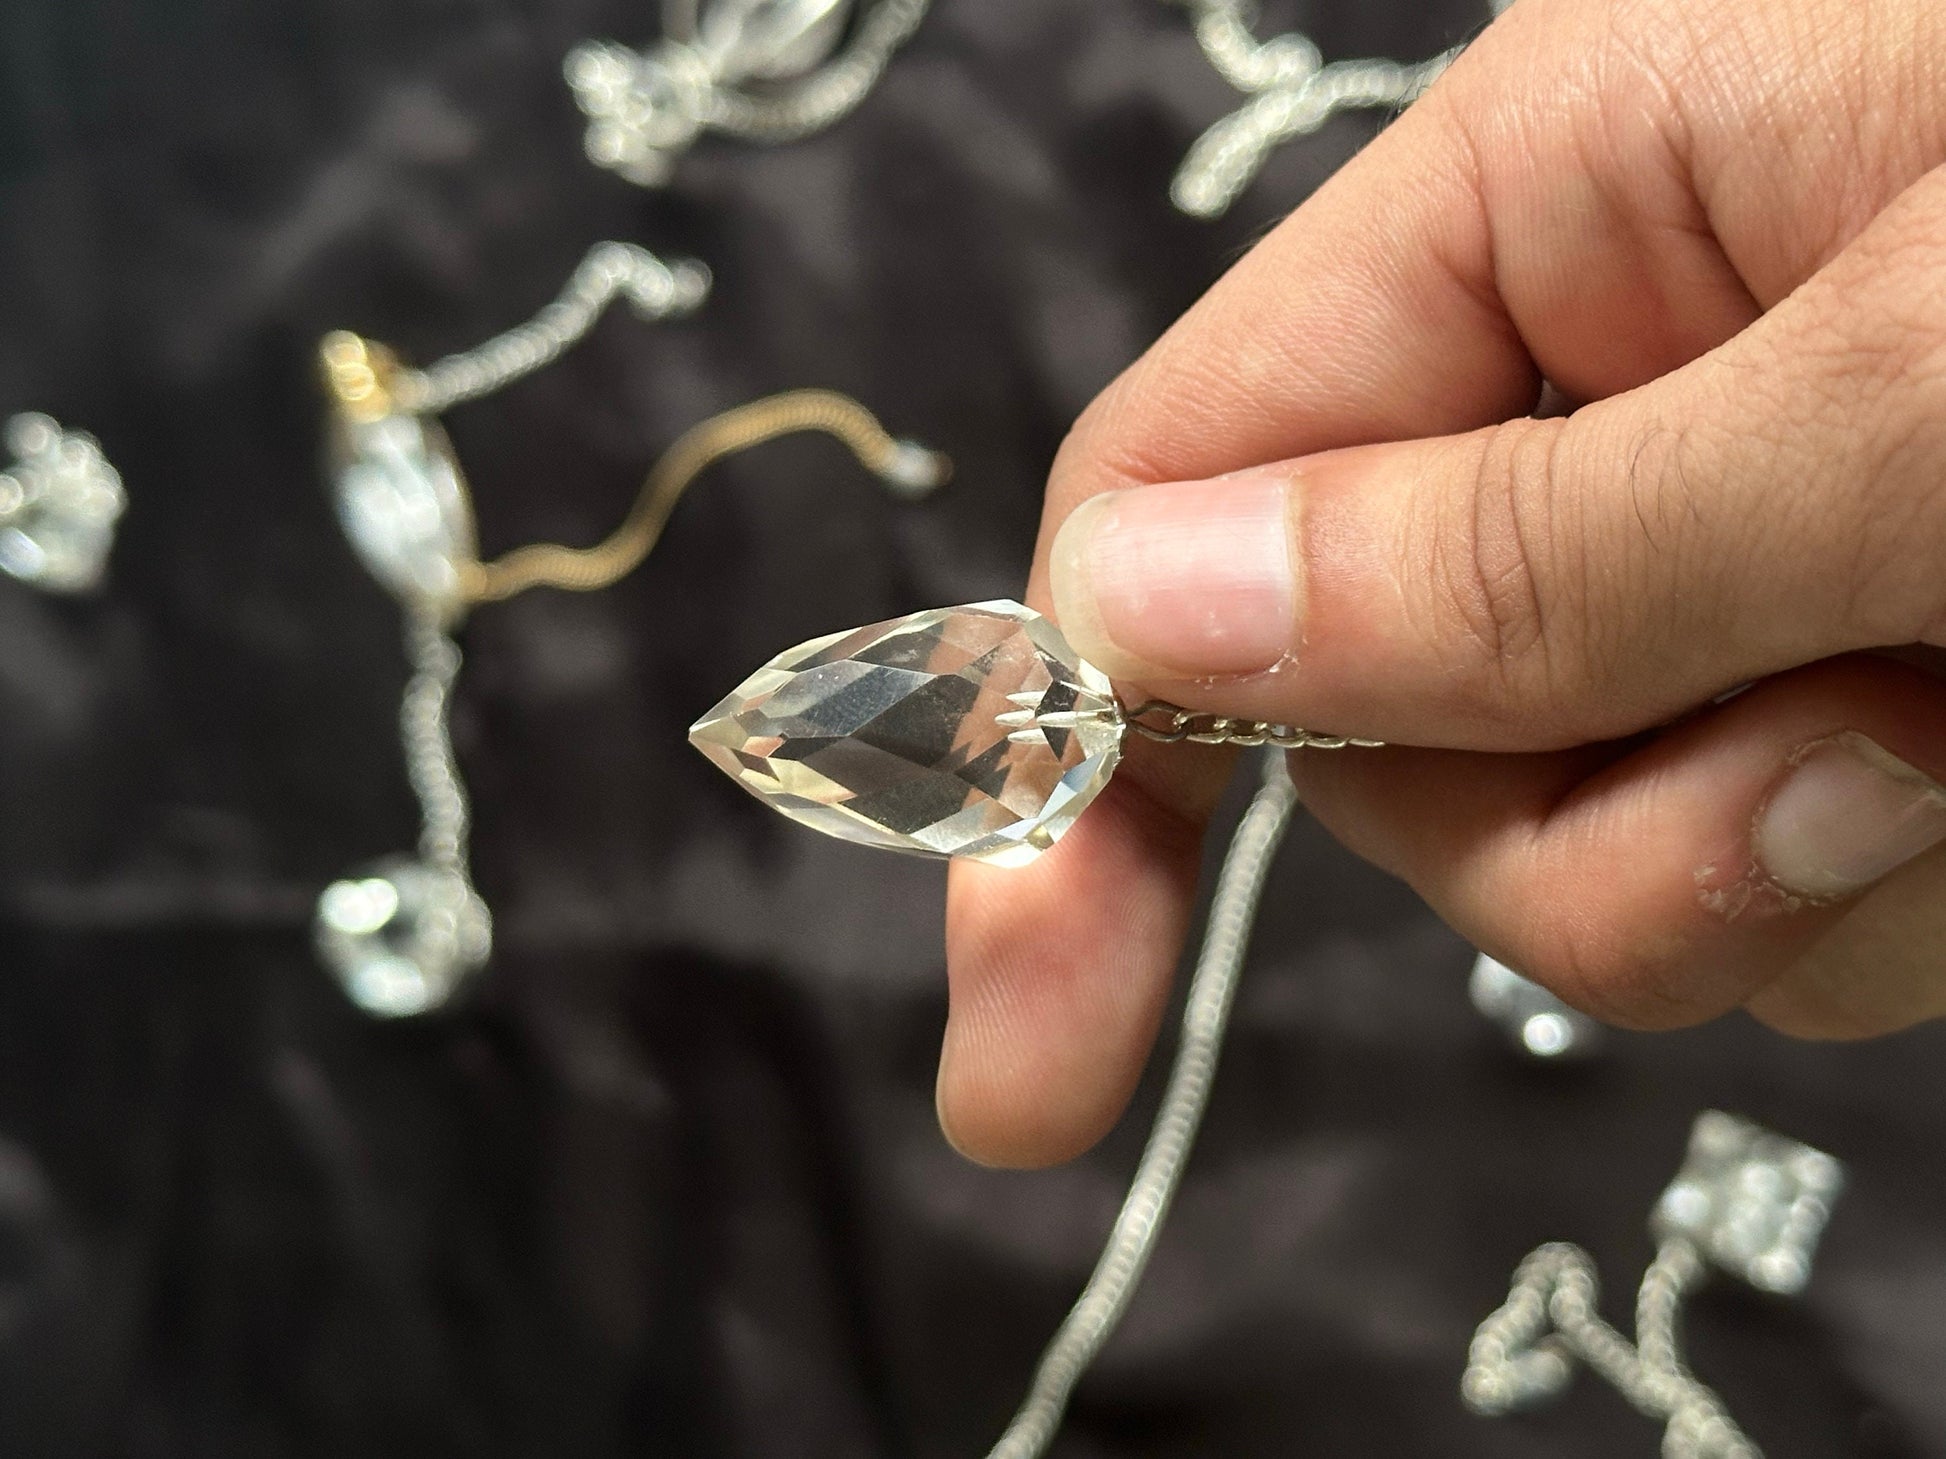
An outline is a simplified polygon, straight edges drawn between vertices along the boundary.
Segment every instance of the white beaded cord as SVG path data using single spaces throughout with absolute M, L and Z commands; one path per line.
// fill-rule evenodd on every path
M 1044 1352 L 1026 1399 L 987 1459 L 1040 1459 L 1056 1434 L 1074 1388 L 1127 1311 L 1161 1233 L 1206 1109 L 1244 958 L 1269 870 L 1298 802 L 1281 750 L 1265 753 L 1263 782 L 1238 825 L 1219 875 L 1199 957 L 1189 985 L 1178 1050 L 1145 1149 L 1108 1240 L 1081 1295 Z
M 585 336 L 608 306 L 618 298 L 627 298 L 641 318 L 652 321 L 691 313 L 707 299 L 711 284 L 711 273 L 702 262 L 685 258 L 668 263 L 646 249 L 632 243 L 602 242 L 590 249 L 558 297 L 542 308 L 532 319 L 472 349 L 448 356 L 420 370 L 402 371 L 393 388 L 399 408 L 413 414 L 439 414 L 455 405 L 483 397 L 548 365 Z
M 1460 1392 L 1468 1408 L 1485 1417 L 1525 1410 L 1558 1395 L 1569 1383 L 1576 1358 L 1611 1384 L 1634 1409 L 1665 1424 L 1663 1459 L 1762 1459 L 1761 1451 L 1734 1423 L 1717 1394 L 1692 1375 L 1681 1357 L 1679 1326 L 1682 1302 L 1706 1269 L 1694 1243 L 1677 1238 L 1664 1241 L 1642 1280 L 1637 1299 L 1637 1341 L 1633 1345 L 1598 1313 L 1599 1284 L 1593 1259 L 1581 1247 L 1557 1242 L 1538 1248 L 1518 1267 L 1506 1303 L 1482 1323 L 1472 1342 Z
M 1261 170 L 1273 149 L 1294 138 L 1317 130 L 1341 110 L 1399 108 L 1412 102 L 1441 75 L 1458 53 L 1458 47 L 1418 64 L 1380 58 L 1324 63 L 1315 44 L 1298 32 L 1257 41 L 1250 29 L 1255 7 L 1246 0 L 1175 0 L 1191 10 L 1200 47 L 1224 80 L 1252 97 L 1239 110 L 1213 124 L 1192 147 L 1171 184 L 1171 198 L 1177 209 L 1193 217 L 1213 218 L 1224 214 Z

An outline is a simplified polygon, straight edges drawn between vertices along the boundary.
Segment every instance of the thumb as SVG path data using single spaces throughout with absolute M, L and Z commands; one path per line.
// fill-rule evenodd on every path
M 1845 651 L 1928 639 L 1946 616 L 1946 497 L 1946 289 L 1946 172 L 1913 187 L 1803 289 L 1719 349 L 1647 385 L 1556 420 L 1520 420 L 1463 436 L 1338 451 L 1198 481 L 1138 486 L 1088 498 L 1065 521 L 1049 554 L 1056 615 L 1077 650 L 1113 675 L 1188 706 L 1424 745 L 1491 750 L 1539 750 L 1616 737 L 1659 723 L 1738 684 Z

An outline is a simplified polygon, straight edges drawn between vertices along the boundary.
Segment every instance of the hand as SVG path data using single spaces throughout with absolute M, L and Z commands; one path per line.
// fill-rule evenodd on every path
M 1946 826 L 1946 683 L 1874 649 L 1946 643 L 1946 12 L 1938 0 L 1519 0 L 1402 119 L 1253 251 L 1084 415 L 1053 469 L 1029 598 L 1135 695 L 1388 740 L 1399 748 L 1292 755 L 1303 800 L 1350 847 L 1403 877 L 1473 942 L 1592 1013 L 1638 1029 L 1688 1025 L 1739 1007 L 1796 1035 L 1866 1036 L 1946 1013 Z M 1224 755 L 1137 744 L 1124 772 L 1064 842 L 1027 872 L 955 866 L 948 909 L 952 1007 L 938 1086 L 944 1128 L 975 1159 L 1024 1166 L 1072 1156 L 1102 1134 L 1123 1108 L 1153 1040 L 1186 929 L 1202 831 L 1227 770 Z M 1537 420 L 1545 380 L 1572 411 Z

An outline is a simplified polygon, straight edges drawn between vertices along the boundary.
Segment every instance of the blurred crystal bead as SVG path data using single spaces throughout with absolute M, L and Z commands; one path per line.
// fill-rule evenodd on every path
M 491 947 L 491 918 L 485 904 L 458 872 L 409 859 L 395 858 L 377 864 L 367 874 L 333 883 L 319 898 L 315 934 L 320 955 L 357 1006 L 379 1017 L 407 1017 L 430 1011 L 446 1003 L 466 978 L 485 962 Z
M 127 504 L 121 479 L 90 435 L 66 431 L 46 415 L 31 413 L 15 416 L 6 427 L 6 442 L 15 459 L 0 477 L 0 570 L 51 593 L 79 593 L 93 589 L 102 581 L 116 526 Z
M 335 444 L 337 503 L 342 526 L 361 560 L 378 581 L 401 599 L 453 611 L 459 603 L 461 565 L 475 558 L 475 530 L 458 467 L 442 430 L 435 422 L 408 414 L 386 414 L 369 421 L 340 417 Z
M 943 485 L 951 476 L 951 463 L 947 457 L 915 442 L 900 439 L 890 459 L 878 468 L 878 473 L 895 495 L 908 499 L 922 498 Z
M 1684 1166 L 1657 1204 L 1651 1224 L 1657 1239 L 1687 1238 L 1714 1264 L 1758 1289 L 1787 1295 L 1802 1290 L 1810 1277 L 1813 1257 L 1844 1179 L 1841 1163 L 1829 1155 L 1726 1113 L 1709 1111 L 1699 1116 L 1693 1127 Z
M 923 855 L 960 856 L 1005 865 L 1025 864 L 1053 845 L 1108 781 L 1119 759 L 1125 722 L 1106 677 L 1076 656 L 1052 622 L 1016 602 L 994 602 L 928 611 L 811 641 L 774 658 L 691 728 L 690 741 L 743 787 L 791 818 L 845 840 Z
M 713 83 L 706 61 L 690 46 L 670 43 L 643 54 L 613 43 L 596 42 L 577 47 L 566 60 L 565 76 L 588 123 L 585 145 L 590 160 L 642 186 L 659 186 L 669 179 L 676 159 L 702 132 Z
M 1562 1060 L 1586 1057 L 1598 1048 L 1603 1030 L 1597 1022 L 1568 1005 L 1546 989 L 1485 954 L 1477 956 L 1469 981 L 1469 995 L 1477 1011 L 1504 1030 L 1518 1050 L 1540 1060 Z
M 836 49 L 852 8 L 851 0 L 712 0 L 698 20 L 694 44 L 718 78 L 781 80 L 803 75 L 822 63 Z

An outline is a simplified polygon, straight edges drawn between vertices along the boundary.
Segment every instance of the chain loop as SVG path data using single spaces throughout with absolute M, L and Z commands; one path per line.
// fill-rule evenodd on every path
M 1162 743 L 1226 744 L 1242 747 L 1268 746 L 1281 749 L 1381 748 L 1382 741 L 1319 732 L 1285 724 L 1232 717 L 1208 712 L 1192 711 L 1165 701 L 1149 700 L 1122 711 L 1129 727 L 1145 738 Z
M 774 145 L 808 136 L 840 120 L 861 103 L 926 14 L 930 0 L 879 0 L 855 22 L 846 48 L 809 74 L 793 74 L 797 61 L 778 70 L 779 55 L 766 50 L 669 36 L 642 51 L 613 42 L 586 42 L 570 53 L 564 67 L 569 86 L 588 123 L 584 147 L 591 161 L 645 188 L 668 183 L 678 158 L 707 130 Z M 810 36 L 843 7 L 820 14 L 815 7 L 805 15 Z
M 1736 1426 L 1718 1395 L 1693 1375 L 1682 1358 L 1679 1334 L 1682 1305 L 1704 1274 L 1703 1259 L 1691 1242 L 1677 1237 L 1663 1242 L 1642 1280 L 1637 1299 L 1637 1338 L 1633 1344 L 1598 1312 L 1599 1284 L 1593 1260 L 1582 1247 L 1552 1242 L 1529 1255 L 1517 1270 L 1507 1301 L 1480 1326 L 1472 1344 L 1462 1386 L 1463 1401 L 1475 1414 L 1494 1416 L 1526 1410 L 1558 1395 L 1568 1384 L 1577 1358 L 1612 1385 L 1634 1409 L 1665 1423 L 1664 1459 L 1763 1459 L 1760 1449 Z
M 1198 42 L 1215 69 L 1250 100 L 1211 126 L 1195 143 L 1171 184 L 1174 206 L 1191 217 L 1214 218 L 1226 211 L 1262 169 L 1274 149 L 1293 138 L 1317 131 L 1338 112 L 1354 109 L 1392 109 L 1408 105 L 1440 76 L 1458 53 L 1455 48 L 1418 64 L 1379 58 L 1324 63 L 1313 41 L 1297 32 L 1257 42 L 1251 30 L 1257 10 L 1250 0 L 1181 0 L 1194 19 Z

